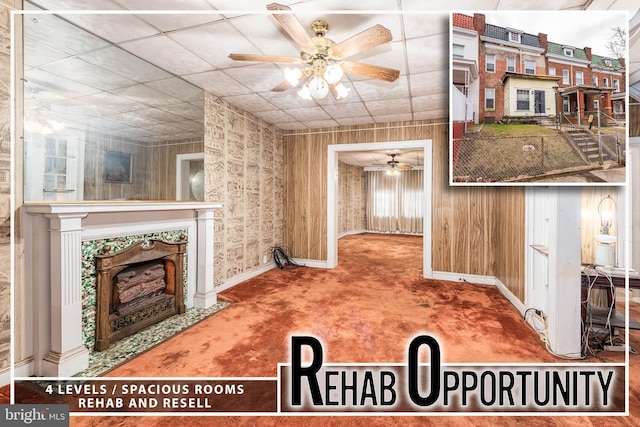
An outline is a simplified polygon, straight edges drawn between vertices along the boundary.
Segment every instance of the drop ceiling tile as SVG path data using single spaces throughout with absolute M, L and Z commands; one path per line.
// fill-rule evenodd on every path
M 282 71 L 274 65 L 269 63 L 260 63 L 258 64 L 232 68 L 225 71 L 226 74 L 250 89 L 254 92 L 264 92 L 269 91 L 281 83 L 284 79 Z
M 420 111 L 443 110 L 447 110 L 449 105 L 449 99 L 448 94 L 444 93 L 435 94 L 422 96 L 412 97 L 411 100 L 414 113 L 415 112 Z
M 363 51 L 356 55 L 349 57 L 348 60 L 368 64 L 376 65 L 388 68 L 399 70 L 401 74 L 406 74 L 405 55 L 404 44 L 400 41 L 385 44 L 381 46 Z M 354 80 L 359 80 L 366 79 L 368 78 L 356 75 L 349 75 Z
M 246 111 L 252 112 L 254 115 L 256 112 L 272 110 L 276 107 L 261 96 L 257 94 L 247 94 L 245 95 L 240 95 L 225 97 L 224 100 L 229 103 Z
M 159 109 L 173 114 L 177 116 L 182 118 L 186 118 L 193 121 L 202 123 L 204 119 L 204 106 L 196 106 L 192 104 L 188 103 L 180 103 L 178 104 L 173 104 L 164 106 L 160 106 Z
M 143 116 L 139 114 L 135 111 L 132 112 L 120 113 L 106 117 L 107 118 L 118 122 L 124 124 L 135 127 L 140 127 L 149 126 L 149 124 L 161 124 L 158 122 L 154 121 L 147 117 Z
M 450 26 L 449 27 L 450 13 L 446 12 L 435 12 L 415 13 L 409 12 L 403 15 L 403 19 L 406 39 L 416 38 L 441 34 L 448 34 Z
M 178 99 L 147 86 L 140 84 L 124 88 L 111 91 L 115 95 L 123 97 L 145 105 L 156 107 L 159 106 L 175 104 L 181 104 L 182 102 Z
M 274 123 L 274 127 L 275 126 L 283 130 L 298 130 L 309 129 L 307 128 L 309 127 L 302 123 L 298 122 L 284 122 L 280 123 Z
M 365 106 L 363 102 L 359 101 L 355 102 L 342 102 L 338 101 L 330 104 L 322 105 L 322 108 L 333 118 L 337 120 L 343 117 L 354 117 L 369 116 L 369 113 Z
M 156 108 L 147 108 L 147 109 L 135 111 L 137 112 L 135 114 L 150 118 L 153 122 L 166 123 L 171 123 L 179 121 L 185 119 L 165 110 L 161 110 Z
M 184 79 L 205 90 L 214 95 L 221 97 L 251 93 L 251 90 L 221 71 L 211 71 L 202 73 L 186 75 L 183 76 Z
M 173 13 L 137 15 L 142 19 L 164 32 L 168 32 L 218 21 L 225 19 L 221 14 L 213 13 L 210 9 L 196 14 L 188 13 Z M 185 10 L 184 6 L 181 10 Z
M 69 57 L 69 54 L 48 46 L 45 46 L 38 42 L 26 37 L 24 39 L 24 53 L 23 60 L 25 65 L 29 67 L 36 67 L 61 60 Z
M 437 93 L 448 93 L 449 89 L 449 74 L 448 70 L 438 70 L 434 71 L 414 74 L 410 75 L 411 96 L 422 96 Z
M 177 77 L 170 77 L 170 78 L 147 83 L 145 85 L 166 94 L 186 102 L 201 101 L 204 96 L 203 90 Z
M 355 81 L 353 84 L 360 98 L 366 101 L 373 101 L 403 97 L 409 97 L 409 91 L 406 76 L 402 75 L 394 82 L 390 82 L 371 79 L 359 81 Z
M 376 123 L 383 123 L 403 121 L 409 121 L 413 120 L 413 115 L 410 113 L 406 113 L 402 114 L 374 115 L 373 117 Z
M 171 74 L 115 46 L 91 52 L 78 56 L 78 58 L 109 71 L 126 77 L 140 83 L 163 79 L 171 77 Z
M 278 123 L 291 122 L 295 120 L 292 117 L 286 113 L 280 110 L 271 110 L 267 111 L 263 111 L 252 113 L 257 117 L 263 120 L 268 123 Z
M 38 69 L 32 69 L 25 72 L 25 77 L 26 81 L 25 88 L 26 89 L 25 96 L 30 97 L 29 91 L 31 87 L 38 87 L 44 91 L 37 91 L 37 98 L 71 99 L 82 96 L 99 93 L 101 90 L 67 78 Z
M 263 14 L 250 14 L 230 19 L 229 23 L 241 33 L 249 40 L 251 46 L 242 46 L 234 47 L 232 53 L 243 53 L 286 56 L 299 57 L 299 49 L 295 43 L 282 29 L 282 28 L 272 16 Z M 312 35 L 310 28 L 309 35 Z
M 122 48 L 154 64 L 171 73 L 179 75 L 186 74 L 192 74 L 211 70 L 212 66 L 202 59 L 177 43 L 165 35 L 162 35 L 121 44 Z
M 327 120 L 307 120 L 305 121 L 305 125 L 310 128 L 320 128 L 335 127 L 339 125 L 340 124 L 336 121 L 331 119 Z
M 495 9 L 496 5 L 495 0 L 477 0 L 473 2 L 469 2 L 468 0 L 430 0 L 426 2 L 423 0 L 402 0 L 402 6 L 404 11 L 417 10 L 432 10 L 436 11 L 451 10 L 465 10 L 469 9 L 478 10 L 488 10 Z
M 159 30 L 132 14 L 115 14 L 93 13 L 87 13 L 83 14 L 66 14 L 61 16 L 68 20 L 81 28 L 86 29 L 97 36 L 112 43 L 121 43 L 129 40 L 133 40 L 160 34 Z
M 449 70 L 449 55 L 448 34 L 429 36 L 407 40 L 406 44 L 409 74 L 421 73 L 436 70 Z
M 204 128 L 203 124 L 191 120 L 187 120 L 181 119 L 180 121 L 172 122 L 171 125 L 175 127 L 184 131 L 198 132 L 202 131 L 203 133 Z
M 238 32 L 232 25 L 225 21 L 221 21 L 208 25 L 192 28 L 182 31 L 178 31 L 168 34 L 170 38 L 199 57 L 218 68 L 233 66 L 244 66 L 252 62 L 234 61 L 228 58 L 229 54 L 234 53 L 257 53 L 255 47 Z
M 114 95 L 114 94 L 103 92 L 97 94 L 76 99 L 79 102 L 84 102 L 88 105 L 93 105 L 98 107 L 111 109 L 118 112 L 125 112 L 143 109 L 148 107 L 132 100 Z
M 362 125 L 374 123 L 374 119 L 370 116 L 350 117 L 349 116 L 342 118 L 338 117 L 334 119 L 342 126 L 349 126 Z
M 79 28 L 52 15 L 42 14 L 36 15 L 25 13 L 24 22 L 24 36 L 44 45 L 71 55 L 78 54 L 109 46 L 107 42 L 84 31 Z
M 400 114 L 411 113 L 411 104 L 409 98 L 396 98 L 398 99 L 393 99 L 377 101 L 365 102 L 366 107 L 370 111 L 371 115 L 375 117 L 375 116 L 391 114 Z
M 315 107 L 299 108 L 283 111 L 295 119 L 300 121 L 315 120 L 323 120 L 330 119 L 329 115 L 319 106 L 313 106 Z
M 283 110 L 287 110 L 299 108 L 306 108 L 318 105 L 316 101 L 303 99 L 297 94 L 297 90 L 292 88 L 282 92 L 276 92 L 270 91 L 262 92 L 261 95 L 263 97 L 278 108 Z
M 444 118 L 449 117 L 449 109 L 444 109 L 442 110 L 438 110 L 422 111 L 414 113 L 414 120 L 425 120 L 440 119 Z
M 134 81 L 118 74 L 116 74 L 85 61 L 75 58 L 71 58 L 42 67 L 43 70 L 60 77 L 65 78 L 73 75 L 73 79 L 85 85 L 104 90 L 110 90 L 125 87 L 136 83 Z

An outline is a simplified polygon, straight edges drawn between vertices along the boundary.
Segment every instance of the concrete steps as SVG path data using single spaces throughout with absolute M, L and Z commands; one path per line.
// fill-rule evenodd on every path
M 597 139 L 587 131 L 578 129 L 566 131 L 567 135 L 575 145 L 580 148 L 587 158 L 590 163 L 599 162 L 599 148 Z M 611 160 L 605 149 L 602 152 L 602 160 L 604 161 Z

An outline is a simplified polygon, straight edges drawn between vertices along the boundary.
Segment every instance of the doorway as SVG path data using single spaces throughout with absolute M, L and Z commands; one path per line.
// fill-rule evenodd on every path
M 374 143 L 350 144 L 336 144 L 328 146 L 327 180 L 327 268 L 335 268 L 338 263 L 338 205 L 337 201 L 338 189 L 338 154 L 344 152 L 395 150 L 413 150 L 420 149 L 424 150 L 423 206 L 423 278 L 433 278 L 431 240 L 432 229 L 431 224 L 432 190 L 432 140 L 411 140 L 409 141 L 394 141 Z
M 180 154 L 176 156 L 176 201 L 204 201 L 204 153 L 189 153 L 187 154 Z
M 538 115 L 544 115 L 546 111 L 545 95 L 545 91 L 541 90 L 535 90 L 534 93 L 534 102 L 535 114 Z

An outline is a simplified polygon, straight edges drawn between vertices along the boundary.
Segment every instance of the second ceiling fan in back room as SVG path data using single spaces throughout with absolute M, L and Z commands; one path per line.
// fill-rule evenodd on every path
M 289 7 L 274 3 L 267 6 L 267 9 L 275 12 L 273 16 L 300 49 L 299 57 L 244 54 L 229 54 L 230 59 L 242 61 L 275 62 L 301 64 L 301 67 L 284 68 L 285 80 L 271 90 L 282 91 L 301 85 L 298 94 L 305 99 L 322 99 L 330 92 L 335 99 L 342 99 L 348 96 L 349 90 L 340 80 L 345 73 L 391 82 L 399 78 L 399 70 L 358 62 L 345 60 L 363 51 L 390 42 L 392 38 L 391 32 L 381 25 L 375 25 L 341 42 L 337 43 L 325 36 L 329 27 L 326 21 L 317 20 L 312 23 L 311 27 L 315 35 L 313 37 L 309 35 L 296 17 L 291 12 Z

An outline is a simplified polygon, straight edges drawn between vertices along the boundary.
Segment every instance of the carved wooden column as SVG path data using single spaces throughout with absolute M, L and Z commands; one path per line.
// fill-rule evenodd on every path
M 209 308 L 217 302 L 217 294 L 214 289 L 214 212 L 212 208 L 197 209 L 197 232 L 198 236 L 197 240 L 198 244 L 197 265 L 197 286 L 193 301 L 195 307 L 200 308 Z
M 70 376 L 88 367 L 89 361 L 89 351 L 83 346 L 82 326 L 81 232 L 82 234 L 81 221 L 88 213 L 48 214 L 50 225 L 50 241 L 51 325 L 51 342 L 50 349 L 44 358 L 42 367 L 44 376 Z

